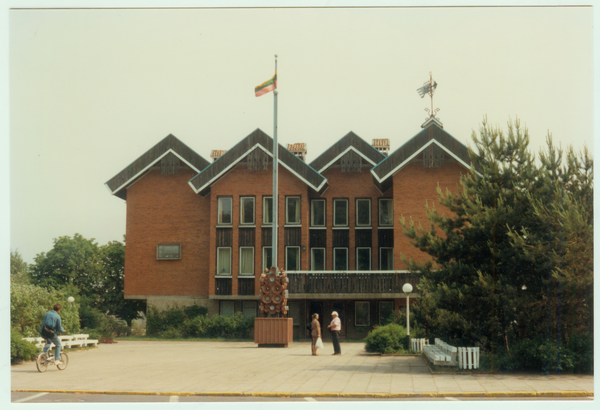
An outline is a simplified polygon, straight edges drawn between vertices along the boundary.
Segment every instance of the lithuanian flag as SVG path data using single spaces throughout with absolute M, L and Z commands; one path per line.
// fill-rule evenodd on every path
M 267 93 L 274 90 L 277 86 L 277 72 L 275 72 L 275 75 L 270 79 L 255 88 L 255 96 L 258 97 Z

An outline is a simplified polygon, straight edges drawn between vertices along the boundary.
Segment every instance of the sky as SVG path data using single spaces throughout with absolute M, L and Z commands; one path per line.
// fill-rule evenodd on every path
M 103 244 L 124 238 L 126 202 L 112 195 L 103 184 L 170 133 L 208 160 L 212 149 L 228 149 L 257 128 L 273 136 L 273 93 L 256 98 L 253 88 L 272 77 L 278 54 L 278 139 L 281 144 L 307 142 L 309 163 L 351 130 L 370 143 L 373 138 L 389 138 L 393 151 L 419 132 L 431 105 L 430 98 L 420 98 L 417 89 L 432 76 L 438 85 L 433 102 L 445 130 L 467 146 L 486 115 L 489 122 L 505 129 L 508 121 L 518 117 L 529 130 L 532 150 L 538 151 L 550 131 L 556 144 L 593 148 L 593 15 L 591 7 L 515 7 L 411 8 L 390 7 L 384 8 L 102 9 L 25 9 L 8 11 L 9 167 L 10 247 L 31 264 L 38 253 L 51 251 L 54 238 L 77 233 Z

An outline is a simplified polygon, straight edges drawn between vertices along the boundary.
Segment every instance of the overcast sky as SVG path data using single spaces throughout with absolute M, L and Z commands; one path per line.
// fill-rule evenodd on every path
M 563 7 L 559 8 L 421 8 L 112 10 L 9 10 L 10 246 L 31 263 L 36 254 L 52 250 L 53 238 L 78 233 L 101 244 L 124 238 L 126 202 L 111 195 L 103 184 L 171 132 L 208 161 L 211 149 L 228 149 L 257 128 L 273 136 L 273 93 L 255 98 L 254 87 L 269 79 L 274 73 L 274 54 L 278 54 L 279 105 L 278 134 L 280 144 L 308 142 L 308 163 L 351 130 L 370 143 L 373 138 L 389 138 L 393 151 L 420 131 L 431 103 L 428 97 L 421 99 L 416 90 L 432 75 L 438 85 L 433 102 L 446 131 L 466 145 L 486 114 L 490 123 L 506 128 L 507 121 L 518 116 L 529 129 L 532 149 L 540 149 L 549 130 L 556 144 L 593 147 L 592 7 Z

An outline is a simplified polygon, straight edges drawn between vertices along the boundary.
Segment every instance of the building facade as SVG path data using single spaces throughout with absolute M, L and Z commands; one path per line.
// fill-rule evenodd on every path
M 406 296 L 401 289 L 405 283 L 412 283 L 414 291 L 410 296 L 411 303 L 418 299 L 418 275 L 407 271 L 401 256 L 423 261 L 426 256 L 408 242 L 399 223 L 401 215 L 427 227 L 425 203 L 435 204 L 439 211 L 437 188 L 456 190 L 461 175 L 470 171 L 467 148 L 444 130 L 440 122 L 433 117 L 422 125 L 422 130 L 390 154 L 388 141 L 376 140 L 369 144 L 351 131 L 309 164 L 305 162 L 306 144 L 279 147 L 278 243 L 277 250 L 278 265 L 288 272 L 289 314 L 294 320 L 294 337 L 305 338 L 305 327 L 313 313 L 318 313 L 326 326 L 331 311 L 338 311 L 343 324 L 342 337 L 361 338 L 395 311 L 406 306 Z M 249 317 L 257 316 L 261 273 L 272 264 L 273 199 L 272 195 L 273 139 L 258 129 L 228 150 L 212 152 L 212 162 L 207 161 L 170 134 L 105 184 L 111 193 L 127 202 L 125 274 L 125 298 L 146 300 L 149 305 L 160 308 L 195 304 L 207 307 L 210 314 L 230 315 L 238 311 Z

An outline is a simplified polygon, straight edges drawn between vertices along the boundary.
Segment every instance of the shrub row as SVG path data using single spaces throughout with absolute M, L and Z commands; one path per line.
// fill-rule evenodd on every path
M 176 306 L 160 311 L 155 307 L 148 307 L 146 327 L 146 334 L 149 336 L 155 336 L 167 338 L 184 338 L 188 337 L 199 338 L 248 338 L 255 321 L 251 318 L 244 318 L 240 311 L 231 317 L 216 315 L 208 317 L 206 308 L 198 306 L 192 306 L 181 309 Z

